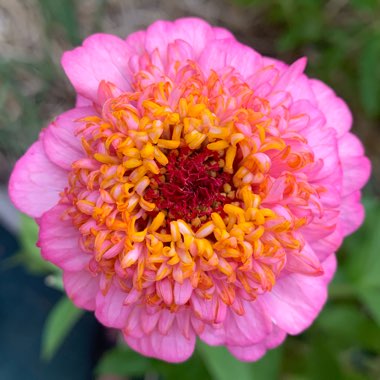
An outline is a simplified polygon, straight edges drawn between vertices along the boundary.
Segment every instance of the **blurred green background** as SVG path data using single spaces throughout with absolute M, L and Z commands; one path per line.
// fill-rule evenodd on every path
M 119 378 L 134 377 L 152 379 L 211 379 L 215 380 L 276 379 L 294 380 L 313 379 L 346 379 L 353 380 L 380 379 L 380 162 L 380 0 L 180 0 L 0 0 L 0 184 L 4 190 L 14 162 L 37 137 L 39 132 L 53 117 L 74 105 L 74 94 L 59 64 L 62 52 L 79 44 L 85 36 L 98 30 L 123 36 L 145 27 L 157 19 L 172 19 L 185 16 L 199 16 L 216 25 L 227 27 L 242 41 L 265 55 L 273 56 L 290 63 L 300 56 L 307 56 L 309 60 L 307 74 L 325 81 L 348 103 L 354 114 L 354 131 L 363 141 L 373 164 L 373 175 L 364 193 L 368 219 L 360 231 L 346 240 L 339 254 L 339 270 L 330 288 L 329 302 L 313 326 L 302 335 L 288 338 L 282 347 L 269 353 L 263 360 L 252 365 L 236 362 L 224 349 L 199 346 L 193 358 L 183 365 L 170 365 L 140 357 L 121 345 L 108 351 L 98 363 L 93 373 L 98 377 Z M 45 359 L 60 354 L 60 344 L 82 314 L 63 298 L 49 318 L 42 333 L 42 352 Z M 21 252 L 19 256 L 31 272 L 40 275 L 49 274 L 49 285 L 60 288 L 59 278 L 49 267 L 38 260 L 38 251 L 34 246 L 36 231 L 32 221 L 24 218 L 19 225 Z M 60 319 L 59 314 L 70 317 Z M 0 212 L 5 207 L 0 202 Z

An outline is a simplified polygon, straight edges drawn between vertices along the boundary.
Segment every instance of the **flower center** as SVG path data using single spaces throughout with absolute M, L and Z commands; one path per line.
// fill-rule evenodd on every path
M 150 186 L 145 192 L 145 199 L 156 204 L 156 208 L 160 211 L 164 211 L 169 221 L 178 219 L 182 219 L 188 223 L 191 223 L 194 227 L 198 227 L 209 219 L 212 212 L 222 213 L 224 205 L 234 199 L 234 193 L 230 184 L 233 176 L 223 171 L 224 164 L 223 153 L 219 154 L 215 151 L 211 151 L 207 149 L 192 151 L 187 147 L 183 147 L 169 152 L 167 166 L 160 169 L 160 175 L 152 175 Z
M 197 296 L 209 299 L 214 297 L 241 314 L 244 310 L 235 295 L 238 291 L 246 299 L 255 299 L 257 295 L 271 289 L 285 265 L 288 252 L 301 252 L 304 242 L 298 229 L 308 222 L 310 207 L 318 206 L 318 191 L 298 171 L 307 165 L 313 165 L 313 156 L 304 140 L 296 133 L 289 133 L 282 139 L 279 125 L 272 123 L 271 110 L 267 101 L 257 98 L 242 79 L 231 70 L 219 77 L 213 72 L 206 78 L 193 61 L 176 67 L 176 85 L 167 77 L 157 81 L 154 66 L 149 66 L 136 75 L 135 93 L 119 93 L 111 84 L 101 83 L 102 105 L 98 116 L 90 116 L 81 120 L 77 132 L 86 155 L 73 163 L 68 186 L 60 201 L 68 205 L 65 217 L 69 217 L 80 233 L 80 245 L 91 257 L 89 271 L 102 276 L 102 291 L 106 293 L 114 280 L 129 294 L 125 302 L 137 302 L 141 298 L 147 303 L 175 309 L 187 303 L 193 289 L 197 289 Z M 271 209 L 268 204 L 271 198 L 282 197 L 284 202 Z M 293 201 L 302 204 L 304 212 L 293 213 Z M 271 173 L 272 161 L 279 170 Z M 284 201 L 289 194 L 291 201 Z

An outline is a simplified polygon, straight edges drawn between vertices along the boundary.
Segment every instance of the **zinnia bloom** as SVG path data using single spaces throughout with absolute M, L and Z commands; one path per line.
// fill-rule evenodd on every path
M 53 121 L 17 163 L 10 180 L 10 195 L 18 208 L 36 219 L 40 227 L 39 244 L 43 257 L 62 268 L 65 291 L 77 306 L 94 311 L 98 320 L 106 326 L 121 330 L 128 345 L 140 353 L 172 362 L 184 361 L 192 354 L 197 336 L 209 345 L 225 345 L 239 360 L 254 361 L 282 342 L 287 334 L 298 334 L 310 325 L 322 308 L 327 296 L 327 286 L 335 270 L 335 253 L 344 237 L 358 228 L 364 217 L 360 190 L 368 179 L 370 165 L 357 138 L 349 132 L 352 120 L 348 107 L 328 86 L 303 74 L 306 62 L 303 58 L 291 65 L 266 57 L 241 44 L 226 29 L 214 28 L 200 19 L 181 19 L 174 22 L 157 21 L 146 30 L 134 33 L 125 40 L 106 34 L 96 34 L 86 39 L 82 46 L 63 54 L 62 65 L 78 95 L 76 106 Z

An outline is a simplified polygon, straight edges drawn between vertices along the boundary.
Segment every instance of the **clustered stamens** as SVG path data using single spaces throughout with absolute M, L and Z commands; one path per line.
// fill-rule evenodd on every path
M 231 174 L 224 172 L 224 161 L 216 151 L 210 151 L 206 148 L 192 151 L 189 147 L 183 147 L 170 152 L 168 156 L 169 161 L 166 167 L 161 167 L 159 175 L 154 175 L 151 179 L 150 188 L 145 191 L 145 197 L 148 201 L 156 204 L 156 209 L 160 211 L 164 211 L 168 221 L 182 219 L 196 227 L 200 226 L 202 222 L 209 220 L 211 213 L 214 212 L 222 213 L 224 204 L 231 200 L 225 190 L 231 188 L 230 182 L 232 178 Z
M 83 126 L 77 129 L 88 157 L 74 162 L 69 183 L 62 200 L 70 205 L 66 213 L 81 233 L 80 247 L 93 256 L 88 267 L 95 274 L 104 273 L 103 290 L 106 294 L 115 274 L 122 289 L 133 289 L 146 302 L 176 309 L 185 302 L 161 297 L 157 289 L 168 280 L 170 286 L 183 286 L 187 281 L 206 300 L 215 295 L 226 305 L 232 305 L 239 314 L 245 312 L 235 296 L 237 291 L 244 292 L 247 299 L 255 299 L 257 294 L 270 290 L 286 264 L 286 250 L 301 251 L 304 245 L 302 236 L 296 231 L 307 222 L 307 216 L 294 216 L 287 208 L 272 210 L 261 204 L 273 185 L 269 172 L 271 165 L 268 153 L 288 170 L 286 189 L 307 204 L 318 201 L 317 190 L 291 173 L 313 162 L 313 158 L 297 134 L 290 135 L 300 148 L 292 151 L 273 129 L 269 118 L 270 110 L 267 102 L 254 96 L 253 92 L 232 71 L 222 80 L 213 73 L 205 79 L 194 62 L 190 63 L 177 73 L 185 77 L 181 95 L 169 79 L 165 82 L 146 83 L 147 73 L 136 74 L 135 93 L 118 94 L 104 102 L 101 116 L 91 116 L 81 119 Z M 112 88 L 106 83 L 101 83 L 104 93 L 112 94 Z M 234 112 L 228 108 L 234 98 Z

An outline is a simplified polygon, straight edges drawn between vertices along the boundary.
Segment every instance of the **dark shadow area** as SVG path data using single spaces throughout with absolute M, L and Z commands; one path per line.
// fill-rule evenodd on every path
M 0 379 L 5 380 L 82 380 L 91 379 L 93 366 L 103 346 L 103 336 L 101 328 L 93 316 L 87 313 L 73 329 L 53 359 L 49 362 L 43 361 L 40 357 L 41 335 L 45 321 L 51 309 L 63 294 L 58 291 L 45 286 L 43 277 L 36 277 L 29 274 L 25 271 L 22 265 L 8 266 L 8 259 L 18 250 L 18 244 L 15 238 L 0 225 Z

